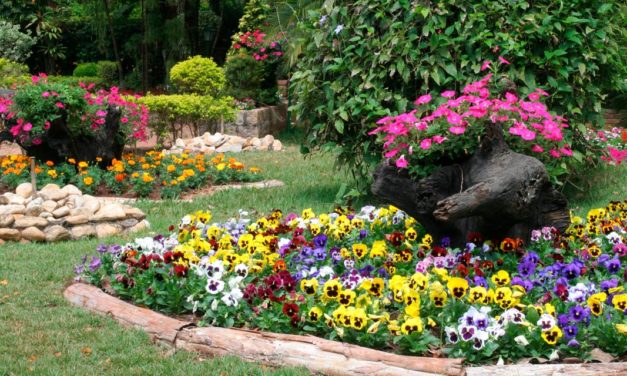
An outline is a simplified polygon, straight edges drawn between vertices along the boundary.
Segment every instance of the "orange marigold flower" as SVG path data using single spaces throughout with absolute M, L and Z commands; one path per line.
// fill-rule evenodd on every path
M 88 186 L 92 184 L 93 184 L 94 181 L 92 177 L 88 176 L 84 177 L 83 180 L 84 184 L 88 185 Z
M 46 161 L 46 165 L 49 167 L 50 167 L 54 166 L 54 162 L 50 161 Z
M 80 161 L 78 164 L 78 166 L 80 169 L 87 168 L 88 166 L 87 162 L 83 161 Z
M 125 178 L 125 174 L 121 173 L 115 175 L 115 180 L 118 182 L 122 182 Z
M 73 158 L 69 158 L 68 161 L 68 163 L 72 164 L 76 164 L 76 160 Z

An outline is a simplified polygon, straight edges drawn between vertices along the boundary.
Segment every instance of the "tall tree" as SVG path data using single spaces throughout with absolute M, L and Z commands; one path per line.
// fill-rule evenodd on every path
M 110 10 L 109 4 L 109 0 L 103 0 L 103 4 L 107 19 L 107 23 L 108 23 L 111 40 L 112 42 L 113 50 L 116 61 L 120 86 L 124 88 L 124 79 L 122 65 L 117 42 L 115 36 Z

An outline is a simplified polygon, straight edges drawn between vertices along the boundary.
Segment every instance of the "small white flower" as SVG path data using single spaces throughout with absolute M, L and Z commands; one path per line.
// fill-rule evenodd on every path
M 529 343 L 525 336 L 524 335 L 520 335 L 514 338 L 515 342 L 523 346 L 527 346 Z
M 549 359 L 551 361 L 555 361 L 560 359 L 558 358 L 560 358 L 557 350 L 555 350 L 550 354 Z
M 219 304 L 219 300 L 218 299 L 214 299 L 211 304 L 210 309 L 213 311 L 217 310 Z
M 344 28 L 344 25 L 340 24 L 341 25 L 337 25 L 335 29 L 334 30 L 334 31 L 336 35 L 340 33 Z
M 333 268 L 332 268 L 329 266 L 325 266 L 321 268 L 320 267 L 319 276 L 322 277 L 333 276 L 334 274 Z

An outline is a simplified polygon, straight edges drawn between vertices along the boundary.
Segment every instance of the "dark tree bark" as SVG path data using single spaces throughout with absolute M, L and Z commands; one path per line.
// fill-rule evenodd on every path
M 124 88 L 122 64 L 121 58 L 120 56 L 116 38 L 115 37 L 112 19 L 110 13 L 109 0 L 103 0 L 103 3 L 107 19 L 109 30 L 111 37 L 114 55 L 115 56 L 118 73 L 119 83 L 120 87 Z
M 371 189 L 374 194 L 403 210 L 418 220 L 434 237 L 450 236 L 454 245 L 463 245 L 468 232 L 479 232 L 489 239 L 499 239 L 507 236 L 529 239 L 531 230 L 551 225 L 563 231 L 569 224 L 569 214 L 565 197 L 551 186 L 548 174 L 543 164 L 535 158 L 511 151 L 505 143 L 500 125 L 493 124 L 488 127 L 480 146 L 471 158 L 462 162 L 441 167 L 429 176 L 417 181 L 395 167 L 385 164 L 378 167 L 375 173 L 375 179 Z
M 200 5 L 199 0 L 185 0 L 185 14 L 184 18 L 185 24 L 185 30 L 189 44 L 190 48 L 191 56 L 198 54 L 199 48 L 199 15 Z

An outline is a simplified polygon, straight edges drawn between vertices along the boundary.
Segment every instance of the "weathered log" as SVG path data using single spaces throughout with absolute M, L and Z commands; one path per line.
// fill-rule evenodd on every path
M 173 319 L 153 311 L 138 307 L 107 294 L 94 286 L 78 283 L 70 286 L 65 290 L 64 295 L 71 303 L 97 313 L 110 315 L 122 324 L 142 328 L 154 338 L 179 349 L 194 351 L 211 356 L 236 355 L 245 360 L 257 362 L 271 366 L 282 366 L 289 365 L 306 367 L 313 372 L 336 375 L 399 375 L 431 376 L 435 374 L 450 375 L 463 375 L 462 359 L 430 358 L 398 355 L 349 344 L 331 341 L 311 336 L 304 336 L 212 327 L 195 328 L 188 322 Z
M 503 376 L 522 375 L 545 376 L 620 376 L 627 375 L 627 363 L 623 362 L 619 363 L 593 363 L 571 364 L 529 364 L 498 366 L 469 367 L 465 368 L 467 376 Z
M 15 140 L 24 148 L 28 155 L 32 156 L 41 161 L 52 161 L 56 163 L 64 161 L 69 158 L 73 158 L 79 161 L 95 162 L 98 156 L 101 160 L 99 164 L 103 167 L 107 167 L 114 158 L 120 159 L 124 147 L 123 136 L 120 132 L 121 121 L 120 123 L 121 114 L 120 109 L 109 107 L 105 119 L 105 123 L 90 134 L 73 135 L 67 125 L 67 121 L 64 117 L 54 120 L 45 135 L 41 144 L 37 145 L 21 143 L 19 138 Z
M 551 186 L 548 174 L 543 164 L 535 158 L 511 151 L 504 141 L 501 126 L 492 123 L 487 129 L 479 148 L 469 159 L 441 167 L 428 176 L 417 181 L 411 178 L 407 173 L 387 164 L 382 164 L 377 168 L 371 189 L 374 194 L 403 210 L 418 220 L 433 235 L 440 238 L 446 236 L 450 237 L 454 245 L 462 245 L 468 232 L 480 232 L 488 239 L 496 239 L 508 236 L 528 239 L 532 229 L 549 226 L 563 230 L 570 224 L 566 198 Z
M 173 345 L 180 330 L 185 327 L 192 325 L 192 323 L 171 318 L 148 309 L 135 306 L 107 294 L 95 286 L 81 283 L 76 283 L 67 287 L 64 293 L 64 297 L 74 305 L 99 314 L 110 316 L 123 325 L 129 327 L 143 329 L 155 341 L 166 344 Z

